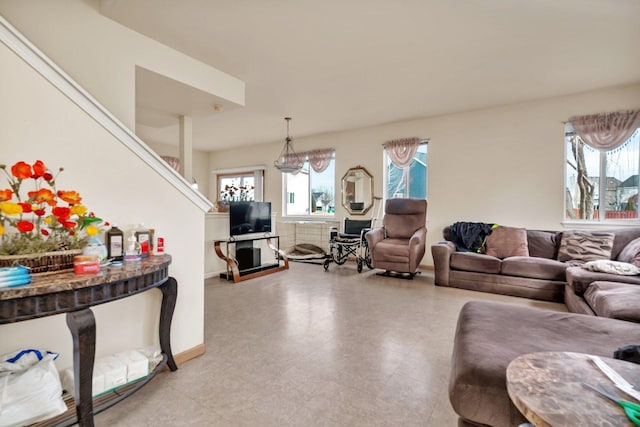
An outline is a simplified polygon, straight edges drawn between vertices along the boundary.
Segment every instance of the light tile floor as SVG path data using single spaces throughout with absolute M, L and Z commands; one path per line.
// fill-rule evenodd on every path
M 235 284 L 215 278 L 205 281 L 205 355 L 181 365 L 177 372 L 161 374 L 137 393 L 95 418 L 97 426 L 457 426 L 457 418 L 448 402 L 447 385 L 453 340 L 459 309 L 468 301 L 476 299 L 500 301 L 565 311 L 564 305 L 434 286 L 432 272 L 424 272 L 412 281 L 377 276 L 368 269 L 359 275 L 353 263 L 337 266 L 332 264 L 326 273 L 319 265 L 292 263 L 290 270 Z

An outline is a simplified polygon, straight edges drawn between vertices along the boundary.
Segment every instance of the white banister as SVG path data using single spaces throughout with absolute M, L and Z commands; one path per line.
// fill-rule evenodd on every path
M 0 14 L 0 40 L 9 48 L 51 83 L 141 159 L 205 212 L 212 208 L 212 203 L 198 191 L 191 187 L 190 183 L 177 172 L 169 166 L 159 156 L 128 128 L 42 52 L 26 38 Z

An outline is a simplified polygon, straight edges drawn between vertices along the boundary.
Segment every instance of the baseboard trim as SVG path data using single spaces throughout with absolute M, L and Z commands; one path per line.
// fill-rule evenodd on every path
M 434 266 L 432 265 L 419 265 L 418 267 L 421 269 L 430 271 L 434 271 Z
M 180 365 L 192 359 L 202 356 L 205 352 L 205 347 L 204 343 L 196 346 L 185 351 L 175 355 L 174 358 L 176 364 Z

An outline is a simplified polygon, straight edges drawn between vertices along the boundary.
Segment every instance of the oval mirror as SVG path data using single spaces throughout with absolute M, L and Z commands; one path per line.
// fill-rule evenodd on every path
M 342 205 L 350 215 L 363 215 L 367 213 L 373 205 L 373 177 L 363 166 L 357 166 L 348 170 L 342 179 Z

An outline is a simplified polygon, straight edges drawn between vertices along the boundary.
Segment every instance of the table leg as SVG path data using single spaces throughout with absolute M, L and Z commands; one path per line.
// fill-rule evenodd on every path
M 159 287 L 163 294 L 160 317 L 159 330 L 160 347 L 162 351 L 167 357 L 167 363 L 171 371 L 174 371 L 178 369 L 172 354 L 171 348 L 170 333 L 172 318 L 174 311 L 177 298 L 177 282 L 174 277 L 169 277 L 167 281 Z
M 93 416 L 92 385 L 93 369 L 95 356 L 96 334 L 95 319 L 91 309 L 82 309 L 84 310 L 66 313 L 66 322 L 71 333 L 73 341 L 73 346 L 75 401 L 78 424 L 82 427 L 94 427 Z

